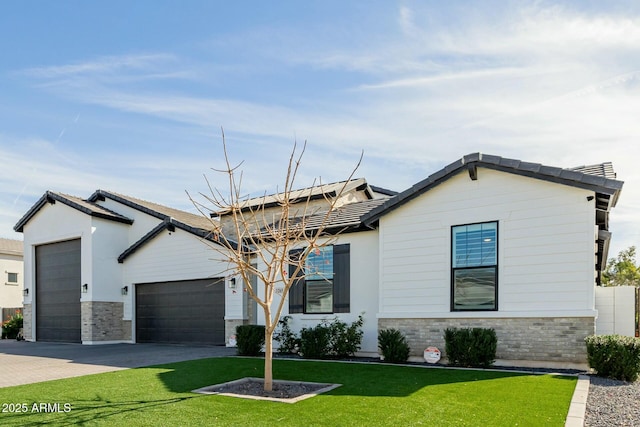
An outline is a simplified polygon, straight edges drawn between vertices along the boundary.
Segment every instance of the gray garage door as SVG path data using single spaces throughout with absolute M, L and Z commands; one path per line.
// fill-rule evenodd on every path
M 224 302 L 224 279 L 204 279 L 200 280 L 140 284 L 136 285 L 136 341 L 140 343 L 197 343 L 221 345 L 225 343 L 224 322 L 225 307 Z
M 81 288 L 81 250 L 80 239 L 56 243 L 36 246 L 36 340 L 41 341 L 74 342 L 81 342 L 81 310 L 80 306 Z

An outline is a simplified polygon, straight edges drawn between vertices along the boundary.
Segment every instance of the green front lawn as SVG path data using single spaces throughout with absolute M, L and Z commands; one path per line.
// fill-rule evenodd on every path
M 387 365 L 281 360 L 274 360 L 274 375 L 279 379 L 342 383 L 342 387 L 296 404 L 242 399 L 222 396 L 193 394 L 189 390 L 249 376 L 262 376 L 262 359 L 214 358 L 74 378 L 0 389 L 1 409 L 15 411 L 17 404 L 26 408 L 26 413 L 0 413 L 0 426 L 46 425 L 201 426 L 341 426 L 480 425 L 484 426 L 543 425 L 563 426 L 576 381 L 575 377 L 522 375 L 513 373 L 419 368 Z M 59 404 L 59 413 L 34 412 L 34 402 L 39 410 L 42 404 Z M 65 412 L 64 403 L 70 404 L 70 411 Z M 56 410 L 55 405 L 49 405 L 48 410 Z

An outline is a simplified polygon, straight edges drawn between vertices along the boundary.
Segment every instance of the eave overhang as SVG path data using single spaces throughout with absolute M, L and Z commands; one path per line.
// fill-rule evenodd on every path
M 474 153 L 465 156 L 457 161 L 450 164 L 387 201 L 373 210 L 363 217 L 363 224 L 373 228 L 381 217 L 403 205 L 460 173 L 466 171 L 472 180 L 478 179 L 478 168 L 485 168 L 545 181 L 593 191 L 596 198 L 596 207 L 606 212 L 616 204 L 623 185 L 621 181 L 570 170 L 496 156 L 479 153 Z M 606 224 L 607 220 L 603 218 L 602 224 Z
M 119 255 L 118 262 L 122 263 L 128 258 L 150 242 L 164 231 L 168 231 L 170 233 L 174 232 L 178 229 L 185 231 L 203 239 L 204 240 L 217 244 L 223 247 L 227 246 L 232 250 L 237 250 L 238 246 L 236 242 L 228 240 L 226 242 L 222 242 L 218 234 L 214 233 L 214 232 L 192 227 L 172 218 L 166 218 L 159 224 Z
M 52 205 L 59 202 L 78 211 L 93 217 L 109 220 L 130 225 L 133 224 L 133 220 L 111 211 L 98 205 L 91 206 L 94 202 L 90 201 L 81 201 L 84 205 L 75 201 L 71 198 L 51 191 L 47 191 L 27 212 L 16 224 L 13 229 L 17 232 L 23 232 L 25 225 L 46 205 Z M 90 206 L 85 206 L 86 204 L 90 204 Z

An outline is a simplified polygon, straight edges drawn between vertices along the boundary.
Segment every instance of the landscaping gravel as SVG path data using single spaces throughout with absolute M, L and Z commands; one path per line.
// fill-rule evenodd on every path
M 586 408 L 585 419 L 585 427 L 624 426 L 640 426 L 640 380 L 633 383 L 603 378 L 595 376 L 591 376 L 591 380 Z
M 285 383 L 274 380 L 272 391 L 269 392 L 264 390 L 264 384 L 262 380 L 258 381 L 249 381 L 239 381 L 216 387 L 216 391 L 220 393 L 229 393 L 241 395 L 255 396 L 276 398 L 287 399 L 299 397 L 303 395 L 313 393 L 327 387 L 327 384 L 296 382 Z

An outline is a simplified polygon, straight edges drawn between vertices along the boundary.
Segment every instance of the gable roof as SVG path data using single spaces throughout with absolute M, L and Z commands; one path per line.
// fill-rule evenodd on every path
M 384 196 L 394 196 L 398 194 L 400 194 L 396 191 L 392 190 L 372 185 L 368 186 L 374 191 L 372 192 L 377 193 Z
M 17 256 L 23 256 L 23 241 L 3 238 L 0 238 L 0 252 L 1 254 Z
M 95 203 L 91 201 L 61 193 L 47 191 L 27 212 L 18 222 L 13 229 L 18 232 L 23 232 L 24 227 L 42 208 L 48 204 L 53 204 L 59 202 L 81 212 L 90 216 L 114 221 L 126 224 L 132 224 L 133 220 L 119 214 Z
M 172 218 L 177 225 L 179 223 L 187 229 L 190 228 L 201 230 L 210 230 L 212 227 L 212 220 L 201 215 L 169 207 L 141 199 L 122 194 L 104 190 L 98 190 L 90 196 L 88 200 L 94 202 L 110 199 L 159 219 L 166 220 Z
M 384 203 L 388 199 L 384 198 L 374 199 L 350 203 L 339 207 L 332 211 L 324 228 L 325 232 L 330 233 L 349 232 L 367 230 L 371 230 L 363 224 L 362 219 L 368 212 Z M 322 223 L 329 209 L 321 209 L 311 213 L 305 218 L 305 231 L 313 231 L 318 229 Z M 302 222 L 302 216 L 296 217 L 295 216 L 290 219 L 290 223 L 295 225 L 298 219 Z M 277 226 L 277 221 L 269 225 L 272 226 Z M 265 228 L 262 228 L 260 232 L 265 233 Z
M 167 218 L 151 230 L 145 235 L 119 255 L 118 260 L 119 263 L 123 263 L 128 257 L 132 255 L 160 234 L 162 231 L 166 230 L 170 232 L 174 232 L 176 228 L 181 229 L 211 242 L 220 243 L 216 234 L 208 230 L 189 227 L 185 227 L 185 224 L 178 221 L 172 218 Z M 237 245 L 234 241 L 229 241 L 231 247 L 235 249 Z
M 372 227 L 383 216 L 444 182 L 463 171 L 467 171 L 472 179 L 477 179 L 477 168 L 481 167 L 560 184 L 594 191 L 597 195 L 596 208 L 602 211 L 607 211 L 616 204 L 624 182 L 610 178 L 616 176 L 610 163 L 604 163 L 600 165 L 587 166 L 571 169 L 565 169 L 480 153 L 474 153 L 465 156 L 431 175 L 408 189 L 389 199 L 382 205 L 374 209 L 363 217 L 363 221 L 367 226 Z M 604 217 L 605 229 L 608 228 Z
M 325 228 L 327 231 L 344 229 L 349 231 L 360 229 L 364 226 L 362 218 L 371 211 L 386 202 L 389 199 L 383 198 L 351 203 L 340 207 L 331 212 L 328 222 Z M 320 212 L 308 218 L 307 224 L 307 228 L 312 230 L 318 227 L 326 214 L 327 210 Z
M 580 166 L 569 169 L 571 170 L 605 178 L 615 180 L 617 175 L 614 171 L 613 166 L 611 162 L 604 162 L 604 163 L 593 165 Z
M 293 203 L 302 202 L 308 200 L 316 200 L 328 197 L 335 197 L 344 188 L 343 194 L 354 190 L 361 191 L 363 190 L 369 199 L 374 199 L 374 192 L 367 182 L 365 178 L 360 178 L 347 181 L 343 181 L 325 184 L 319 184 L 314 186 L 290 191 L 290 198 Z M 266 209 L 273 207 L 278 206 L 283 193 L 274 194 L 256 197 L 242 201 L 242 211 L 247 211 L 253 208 L 258 207 Z M 221 216 L 226 213 L 213 212 L 212 216 Z M 390 190 L 378 189 L 382 191 L 390 191 Z
M 176 228 L 190 233 L 206 240 L 220 244 L 216 234 L 212 232 L 215 225 L 214 220 L 206 217 L 133 197 L 113 192 L 102 190 L 98 190 L 88 199 L 93 202 L 103 201 L 109 199 L 142 212 L 151 216 L 162 220 L 163 221 L 151 230 L 140 239 L 124 251 L 118 258 L 118 262 L 123 263 L 126 259 L 159 235 L 162 231 L 166 230 L 173 232 Z M 229 241 L 232 248 L 238 247 L 235 241 Z

